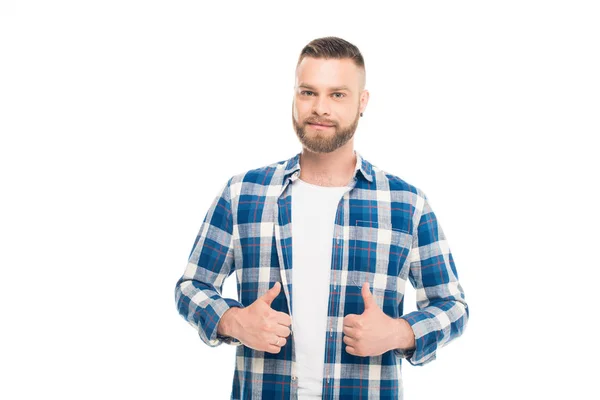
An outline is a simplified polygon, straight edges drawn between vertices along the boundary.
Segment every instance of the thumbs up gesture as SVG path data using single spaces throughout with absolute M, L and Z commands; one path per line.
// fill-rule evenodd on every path
M 346 345 L 346 353 L 363 357 L 380 355 L 392 349 L 414 347 L 414 334 L 409 323 L 402 319 L 395 319 L 386 315 L 376 303 L 375 299 L 369 288 L 369 282 L 364 282 L 360 291 L 365 305 L 363 313 L 359 315 L 355 314 L 349 314 L 344 317 L 343 324 L 343 340 Z
M 279 353 L 281 348 L 286 344 L 287 338 L 290 334 L 291 317 L 285 313 L 276 311 L 271 308 L 272 301 L 279 295 L 281 288 L 281 284 L 277 281 L 274 286 L 250 305 L 244 308 L 233 308 L 224 313 L 223 318 L 231 310 L 236 310 L 232 315 L 232 320 L 225 323 L 232 327 L 231 336 L 235 337 L 246 346 L 256 350 L 272 353 Z

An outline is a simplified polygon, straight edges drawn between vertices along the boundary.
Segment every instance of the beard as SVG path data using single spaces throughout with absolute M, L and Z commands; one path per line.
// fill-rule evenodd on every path
M 334 121 L 320 120 L 313 118 L 307 120 L 313 122 L 319 121 L 328 125 L 333 125 L 334 133 L 316 130 L 312 134 L 307 134 L 306 129 L 309 123 L 305 120 L 301 125 L 296 121 L 292 113 L 293 124 L 297 135 L 303 146 L 315 153 L 329 153 L 334 151 L 344 145 L 353 137 L 358 125 L 358 120 L 360 115 L 357 108 L 356 117 L 352 123 L 345 127 L 339 127 Z

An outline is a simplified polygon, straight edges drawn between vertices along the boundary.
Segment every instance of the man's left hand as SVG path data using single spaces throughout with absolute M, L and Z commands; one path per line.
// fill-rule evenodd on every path
M 349 314 L 344 317 L 343 324 L 343 331 L 344 335 L 343 340 L 346 345 L 346 351 L 350 354 L 357 356 L 375 356 L 380 355 L 392 349 L 401 348 L 409 348 L 414 347 L 414 333 L 408 322 L 402 319 L 395 319 L 386 315 L 376 303 L 375 299 L 370 291 L 368 281 L 362 284 L 361 292 L 365 305 L 364 311 L 361 315 L 353 314 Z

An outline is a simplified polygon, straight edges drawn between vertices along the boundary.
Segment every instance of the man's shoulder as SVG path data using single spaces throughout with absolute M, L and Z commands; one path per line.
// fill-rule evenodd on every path
M 233 176 L 232 179 L 237 182 L 250 182 L 268 184 L 268 182 L 264 179 L 268 179 L 278 172 L 283 172 L 285 169 L 290 159 L 286 159 L 284 160 L 278 161 L 258 167 L 244 171 Z
M 267 186 L 281 184 L 283 175 L 287 168 L 292 165 L 297 156 L 297 155 L 290 158 L 274 162 L 267 164 L 235 174 L 228 179 L 227 185 L 236 189 L 233 191 L 239 194 L 244 186 L 253 192 L 260 189 L 256 186 Z
M 392 192 L 410 192 L 416 195 L 420 196 L 424 195 L 422 190 L 416 186 L 408 182 L 404 179 L 399 176 L 400 175 L 393 174 L 372 164 L 371 164 L 373 173 L 376 181 L 385 183 L 377 185 L 378 189 L 387 187 Z

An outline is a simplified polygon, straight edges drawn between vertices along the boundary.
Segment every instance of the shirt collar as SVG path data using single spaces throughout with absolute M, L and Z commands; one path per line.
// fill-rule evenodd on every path
M 367 181 L 372 182 L 373 180 L 372 174 L 373 166 L 365 159 L 360 155 L 358 151 L 354 150 L 356 157 L 356 164 L 354 174 L 353 176 L 356 177 L 360 171 L 360 173 Z M 292 180 L 294 180 L 299 176 L 300 172 L 300 152 L 293 157 L 287 161 L 286 166 L 284 172 L 284 179 L 290 175 L 293 174 Z

